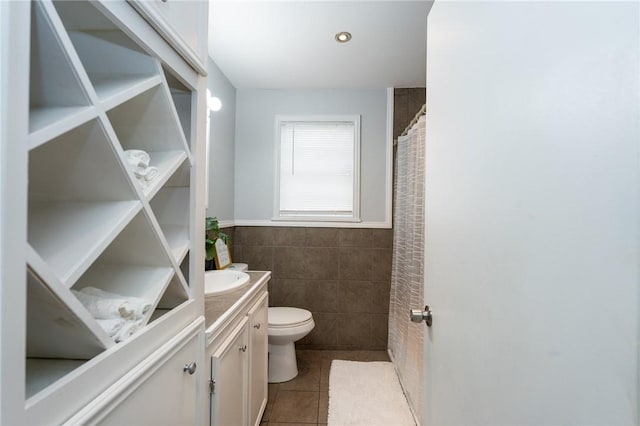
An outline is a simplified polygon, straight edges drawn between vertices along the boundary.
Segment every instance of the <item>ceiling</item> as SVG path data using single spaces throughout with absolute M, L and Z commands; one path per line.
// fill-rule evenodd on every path
M 287 89 L 418 87 L 425 87 L 426 47 L 426 20 L 431 1 L 308 1 L 304 0 L 282 1 L 210 0 L 209 54 L 236 88 Z M 344 44 L 337 43 L 333 37 L 342 30 L 352 33 L 352 40 Z

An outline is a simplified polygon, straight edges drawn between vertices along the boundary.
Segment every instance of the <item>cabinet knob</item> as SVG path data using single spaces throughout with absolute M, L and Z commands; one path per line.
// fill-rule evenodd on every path
M 258 323 L 256 325 L 255 323 L 253 327 L 257 329 L 260 329 L 261 325 L 262 324 Z
M 239 348 L 239 351 L 244 352 L 242 353 L 246 352 L 247 348 L 247 345 L 246 344 L 244 345 Z
M 185 364 L 185 365 L 183 368 L 183 372 L 187 372 L 191 375 L 193 375 L 195 373 L 197 366 L 195 362 L 190 362 L 192 363 Z

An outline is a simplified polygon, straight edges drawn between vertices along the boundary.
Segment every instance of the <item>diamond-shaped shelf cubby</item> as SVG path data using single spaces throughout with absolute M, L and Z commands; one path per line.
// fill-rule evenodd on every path
M 31 133 L 31 145 L 37 145 L 45 141 L 50 134 L 47 129 L 54 125 L 68 127 L 67 122 L 75 123 L 82 122 L 98 115 L 91 105 L 85 89 L 82 84 L 78 69 L 79 64 L 74 62 L 65 45 L 64 29 L 58 28 L 44 9 L 45 5 L 39 2 L 32 2 L 31 7 L 31 36 L 29 86 L 29 129 Z
M 186 254 L 189 248 L 189 223 L 188 210 L 184 208 L 190 203 L 190 188 L 186 187 L 162 187 L 158 192 L 150 204 L 155 215 L 169 245 L 176 261 L 180 263 Z
M 161 67 L 170 90 L 171 97 L 175 107 L 186 139 L 190 148 L 192 145 L 192 136 L 191 132 L 192 126 L 192 111 L 194 99 L 193 92 L 172 73 L 164 67 Z
M 185 256 L 180 265 L 180 268 L 183 275 L 186 281 L 189 282 L 190 273 L 189 268 L 190 270 L 190 260 L 189 251 Z
M 50 267 L 58 278 L 68 287 L 83 273 L 142 207 L 117 155 L 115 146 L 108 140 L 101 120 L 95 119 L 29 152 L 28 242 Z
M 92 287 L 102 291 L 124 297 L 130 297 L 143 299 L 150 305 L 150 309 L 140 313 L 141 317 L 135 319 L 137 325 L 142 326 L 149 320 L 154 308 L 165 292 L 171 294 L 181 295 L 183 301 L 188 299 L 187 287 L 175 277 L 176 273 L 172 263 L 163 247 L 163 241 L 145 213 L 141 211 L 135 217 L 79 280 L 74 286 L 72 290 L 81 291 L 87 287 Z
M 188 157 L 186 144 L 175 109 L 170 98 L 168 90 L 162 85 L 153 88 L 107 112 L 108 117 L 125 152 L 129 150 L 141 150 L 149 154 L 150 158 L 148 166 L 157 168 L 157 176 L 151 180 L 135 179 L 143 188 L 143 192 L 148 199 L 152 198 L 155 194 Z
M 26 273 L 27 291 L 26 346 L 26 398 L 30 397 L 81 365 L 87 360 L 116 344 L 91 316 L 84 307 L 58 279 L 32 248 L 28 245 L 27 256 L 28 267 Z
M 188 295 L 183 289 L 185 288 L 181 283 L 182 279 L 178 273 L 172 279 L 167 289 L 158 303 L 156 308 L 150 317 L 149 322 L 152 322 L 166 314 L 179 305 L 188 300 Z
M 177 264 L 181 263 L 189 249 L 190 242 L 188 209 L 184 207 L 190 205 L 191 199 L 191 190 L 189 185 L 190 173 L 189 163 L 186 160 L 182 165 L 172 176 L 163 187 L 159 190 L 150 203 L 153 212 L 168 243 Z
M 54 5 L 79 57 L 100 100 L 106 109 L 110 108 L 160 83 L 160 66 L 156 59 L 152 58 L 112 22 L 105 17 L 91 2 L 81 2 L 61 1 L 55 0 Z
M 157 308 L 160 309 L 169 310 L 179 305 L 188 299 L 188 294 L 185 290 L 181 276 L 182 275 L 176 274 L 167 289 L 158 303 Z
M 27 290 L 29 303 L 27 307 L 27 357 L 50 358 L 89 359 L 111 346 L 113 342 L 95 321 L 91 321 L 88 313 L 78 301 L 74 299 L 71 292 L 60 284 L 55 278 L 46 280 L 35 273 L 32 269 L 27 269 Z

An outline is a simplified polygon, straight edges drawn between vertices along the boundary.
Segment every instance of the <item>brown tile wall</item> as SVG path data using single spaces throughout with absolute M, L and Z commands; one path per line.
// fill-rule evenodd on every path
M 417 113 L 425 102 L 426 100 L 426 88 L 396 88 L 394 91 L 394 125 L 393 138 L 395 139 L 401 134 Z
M 248 263 L 251 270 L 272 270 L 272 278 L 269 284 L 270 306 L 291 306 L 311 310 L 316 324 L 315 330 L 296 344 L 299 349 L 386 349 L 392 254 L 392 229 L 362 229 L 275 227 L 236 227 L 234 232 L 233 249 L 233 261 Z

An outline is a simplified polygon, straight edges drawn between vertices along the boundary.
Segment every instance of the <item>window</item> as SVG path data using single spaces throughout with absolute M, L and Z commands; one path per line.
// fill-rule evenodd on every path
M 276 164 L 275 219 L 287 220 L 340 221 L 359 221 L 359 180 L 360 116 L 322 116 L 291 117 L 277 116 L 276 121 Z

